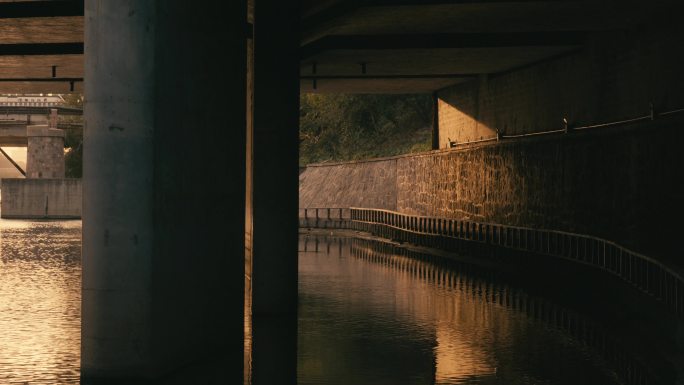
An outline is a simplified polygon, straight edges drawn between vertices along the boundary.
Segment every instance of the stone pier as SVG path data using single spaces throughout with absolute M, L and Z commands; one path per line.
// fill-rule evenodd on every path
M 65 132 L 57 127 L 57 117 L 56 110 L 52 109 L 48 125 L 28 125 L 26 130 L 27 142 L 27 153 L 26 178 L 3 179 L 1 185 L 2 199 L 0 213 L 1 218 L 16 219 L 77 219 L 81 217 L 82 189 L 81 179 L 65 179 L 65 159 L 64 148 Z
M 27 126 L 27 135 L 28 145 L 27 149 L 26 178 L 65 178 L 65 163 L 64 146 L 65 134 L 64 130 L 53 128 L 47 125 L 35 125 L 31 126 Z

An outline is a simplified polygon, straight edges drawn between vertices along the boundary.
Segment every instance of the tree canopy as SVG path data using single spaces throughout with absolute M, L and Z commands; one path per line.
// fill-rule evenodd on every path
M 318 162 L 355 160 L 396 155 L 431 150 L 432 98 L 428 95 L 391 95 L 303 94 L 300 99 L 300 166 Z M 82 172 L 83 135 L 82 128 L 67 129 L 65 141 L 66 155 L 66 177 L 81 178 Z M 83 108 L 83 94 L 65 94 L 65 106 Z M 59 121 L 71 123 L 82 123 L 82 117 L 61 116 Z
M 83 120 L 81 116 L 61 116 L 59 121 L 66 123 L 75 123 L 74 128 L 66 130 L 65 141 L 65 173 L 67 178 L 82 178 L 82 172 L 83 137 L 83 130 L 82 126 Z M 65 101 L 65 106 L 72 107 L 83 108 L 83 94 L 62 94 Z M 80 124 L 80 128 L 75 128 Z
M 339 95 L 303 94 L 300 100 L 300 166 L 317 162 L 354 160 L 397 155 L 407 153 L 431 150 L 432 98 L 428 95 Z

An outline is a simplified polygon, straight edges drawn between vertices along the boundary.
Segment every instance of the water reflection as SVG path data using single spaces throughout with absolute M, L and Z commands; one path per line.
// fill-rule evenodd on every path
M 592 322 L 547 300 L 532 296 L 503 282 L 496 272 L 455 262 L 449 262 L 365 240 L 329 237 L 304 236 L 300 239 L 298 376 L 299 384 L 563 384 L 659 383 L 643 366 Z
M 81 221 L 61 221 L 39 222 L 8 220 L 0 220 L 0 384 L 79 384 L 80 357 Z

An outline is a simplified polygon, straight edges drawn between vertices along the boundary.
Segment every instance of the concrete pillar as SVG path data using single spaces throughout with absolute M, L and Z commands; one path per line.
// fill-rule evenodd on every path
M 35 125 L 31 126 L 27 126 L 27 153 L 26 178 L 65 178 L 65 165 L 64 146 L 65 134 L 63 130 L 51 128 L 47 125 Z
M 277 0 L 256 0 L 255 5 L 254 44 L 254 87 L 252 203 L 253 214 L 252 233 L 253 250 L 252 273 L 252 384 L 296 384 L 297 306 L 298 199 L 299 54 L 299 11 L 297 3 Z
M 290 3 L 277 0 L 260 0 L 255 3 L 254 72 L 253 171 L 253 315 L 296 313 L 297 294 L 298 197 L 299 89 L 299 44 L 298 9 Z
M 130 383 L 164 376 L 168 380 L 188 368 L 188 383 L 242 383 L 242 360 L 225 358 L 243 355 L 245 175 L 245 1 L 209 0 L 199 5 L 185 0 L 143 1 L 117 1 L 85 0 L 85 96 L 83 234 L 82 369 L 83 384 L 97 383 L 102 379 Z

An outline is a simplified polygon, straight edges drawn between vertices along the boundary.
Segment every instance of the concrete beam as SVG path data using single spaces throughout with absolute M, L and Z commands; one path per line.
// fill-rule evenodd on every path
M 477 78 L 478 74 L 398 74 L 394 75 L 301 75 L 300 80 L 361 80 L 365 79 L 372 80 L 391 80 L 414 79 L 472 79 Z
M 67 84 L 70 92 L 74 92 L 76 88 L 76 83 L 83 83 L 83 77 L 72 77 L 74 78 L 66 77 L 54 77 L 52 78 L 0 78 L 0 83 L 62 83 Z
M 305 31 L 340 17 L 348 15 L 362 7 L 371 7 L 419 6 L 440 5 L 445 4 L 449 5 L 470 4 L 492 4 L 515 3 L 535 3 L 574 2 L 578 3 L 582 0 L 345 0 L 334 2 L 326 7 L 320 7 L 317 9 L 309 11 L 305 10 L 302 20 L 302 30 Z
M 414 12 L 419 13 L 423 10 L 438 6 L 447 6 L 455 8 L 477 6 L 488 6 L 494 9 L 519 4 L 543 7 L 547 4 L 589 4 L 586 0 L 495 0 L 374 0 L 340 0 L 323 6 L 316 4 L 303 12 L 301 31 L 304 43 L 312 41 L 316 35 L 321 36 L 326 33 L 333 31 L 340 21 L 353 22 L 354 16 L 360 13 L 388 10 L 400 8 L 412 8 Z
M 338 50 L 413 50 L 436 49 L 519 47 L 540 46 L 575 46 L 583 44 L 587 36 L 586 32 L 544 31 L 537 32 L 495 33 L 462 33 L 428 34 L 388 35 L 356 35 L 328 36 L 303 46 L 300 51 L 301 57 L 304 60 L 325 51 Z
M 45 55 L 74 55 L 83 54 L 84 50 L 84 42 L 66 42 L 64 43 L 29 43 L 7 44 L 0 44 L 0 56 L 22 56 Z
M 466 79 L 422 78 L 382 79 L 377 79 L 372 78 L 354 79 L 320 79 L 316 80 L 315 85 L 313 80 L 307 79 L 300 80 L 300 89 L 302 93 L 347 93 L 370 94 L 418 94 L 431 93 L 437 90 L 458 84 L 470 80 Z
M 66 1 L 33 1 L 11 2 L 0 2 L 0 19 L 13 18 L 53 17 L 84 16 L 84 2 L 76 0 L 68 0 Z

